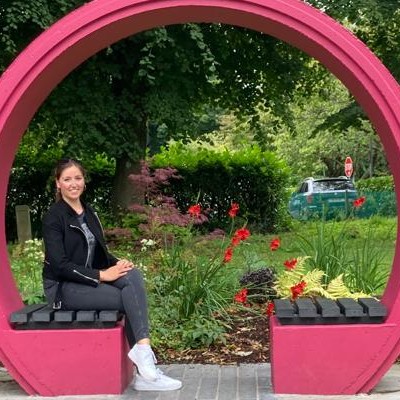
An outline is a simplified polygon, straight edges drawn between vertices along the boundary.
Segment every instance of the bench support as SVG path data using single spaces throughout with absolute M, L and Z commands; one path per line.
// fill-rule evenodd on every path
M 377 324 L 333 325 L 282 325 L 274 315 L 270 320 L 271 362 L 272 385 L 275 393 L 286 394 L 343 395 L 351 395 L 357 393 L 367 393 L 375 386 L 376 382 L 390 366 L 393 361 L 382 359 L 397 343 L 398 325 L 389 323 Z
M 54 396 L 69 395 L 122 394 L 133 378 L 133 364 L 127 357 L 128 347 L 124 334 L 122 325 L 111 329 L 71 330 L 4 330 L 1 335 L 2 345 L 8 348 L 8 360 L 4 360 L 7 368 L 12 375 L 29 395 Z

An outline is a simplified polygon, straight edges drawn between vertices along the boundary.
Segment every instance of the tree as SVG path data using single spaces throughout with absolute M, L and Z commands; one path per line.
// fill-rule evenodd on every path
M 123 207 L 130 201 L 132 186 L 128 184 L 127 176 L 134 171 L 145 151 L 149 125 L 163 127 L 165 138 L 180 135 L 195 135 L 196 118 L 200 109 L 206 104 L 218 109 L 231 109 L 237 114 L 253 115 L 256 123 L 257 115 L 253 110 L 261 104 L 276 113 L 283 114 L 288 111 L 286 105 L 296 91 L 309 91 L 312 83 L 308 56 L 267 35 L 245 29 L 217 24 L 186 24 L 158 28 L 132 36 L 113 45 L 93 56 L 74 71 L 56 88 L 40 110 L 31 126 L 32 130 L 45 121 L 51 120 L 53 129 L 49 133 L 53 138 L 62 137 L 65 142 L 65 150 L 77 155 L 90 154 L 102 152 L 116 159 L 116 169 L 114 191 L 114 204 Z M 35 0 L 27 2 L 9 0 L 5 2 L 0 11 L 3 55 L 1 63 L 4 67 L 26 43 L 64 13 L 83 3 L 83 0 Z
M 157 137 L 157 142 L 171 138 L 195 136 L 199 133 L 198 119 L 205 107 L 232 115 L 244 121 L 266 147 L 273 145 L 272 137 L 282 131 L 282 125 L 294 135 L 296 128 L 293 103 L 317 93 L 328 98 L 330 74 L 318 63 L 303 53 L 267 35 L 241 28 L 217 24 L 187 24 L 156 28 L 125 39 L 96 54 L 71 73 L 54 91 L 39 111 L 30 128 L 33 132 L 44 124 L 48 127 L 49 143 L 55 143 L 62 138 L 64 152 L 82 157 L 90 157 L 97 153 L 104 153 L 115 160 L 114 205 L 123 207 L 129 202 L 134 188 L 128 183 L 127 175 L 135 170 L 138 159 L 144 155 L 150 136 Z M 398 75 L 399 16 L 397 2 L 372 0 L 309 0 L 312 4 L 341 21 L 368 44 L 394 73 Z M 84 0 L 3 0 L 0 6 L 0 67 L 3 71 L 17 53 L 46 27 L 66 13 L 83 4 Z M 349 122 L 360 121 L 363 116 L 356 103 L 346 103 L 344 110 L 334 109 L 338 120 L 346 109 Z
M 354 0 L 350 1 L 346 0 L 308 0 L 310 4 L 315 6 L 341 22 L 370 48 L 389 70 L 398 81 L 400 80 L 400 66 L 398 61 L 399 57 L 400 41 L 400 32 L 399 28 L 400 20 L 400 5 L 398 0 Z M 352 101 L 334 114 L 332 114 L 321 128 L 335 124 L 338 130 L 347 128 L 351 126 L 356 127 L 360 127 L 361 121 L 366 120 L 366 116 L 354 99 Z
M 294 116 L 295 130 L 289 130 L 285 125 L 273 139 L 277 154 L 284 158 L 293 171 L 292 184 L 296 183 L 307 176 L 339 176 L 344 175 L 344 161 L 347 155 L 351 155 L 354 165 L 354 175 L 356 179 L 365 178 L 377 174 L 387 174 L 388 167 L 379 138 L 368 120 L 359 118 L 349 126 L 338 129 L 336 124 L 329 126 L 326 122 L 331 116 L 350 105 L 352 101 L 348 92 L 339 81 L 332 77 L 328 99 L 325 94 L 322 98 L 318 92 L 305 101 L 301 98 L 290 105 Z M 320 129 L 321 125 L 325 127 Z

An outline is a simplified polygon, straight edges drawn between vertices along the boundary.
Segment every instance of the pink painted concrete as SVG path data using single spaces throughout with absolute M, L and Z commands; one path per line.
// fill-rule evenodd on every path
M 358 392 L 360 382 L 368 382 L 381 367 L 380 354 L 389 354 L 396 341 L 396 332 L 399 326 L 391 323 L 363 325 L 365 324 L 344 325 L 282 326 L 275 317 L 270 320 L 271 336 L 271 349 L 272 379 L 274 391 L 278 393 L 299 394 L 350 395 Z
M 79 64 L 103 48 L 127 36 L 161 25 L 189 22 L 219 22 L 251 28 L 279 38 L 315 57 L 344 83 L 370 118 L 381 138 L 394 178 L 396 187 L 400 188 L 400 91 L 397 83 L 375 56 L 349 32 L 327 16 L 299 0 L 95 0 L 78 9 L 49 28 L 22 53 L 0 78 L 0 277 L 0 358 L 15 378 L 28 392 L 41 394 L 42 381 L 24 366 L 24 355 L 16 349 L 25 348 L 28 335 L 20 335 L 10 329 L 8 315 L 21 306 L 21 300 L 10 271 L 6 244 L 4 219 L 8 177 L 20 139 L 37 109 L 58 83 Z M 340 393 L 344 390 L 354 393 L 368 392 L 380 379 L 400 352 L 400 287 L 400 245 L 398 240 L 391 275 L 383 300 L 389 310 L 387 322 L 378 328 L 372 325 L 359 328 L 344 325 L 339 329 L 324 326 L 299 328 L 282 327 L 272 322 L 274 357 L 272 365 L 275 392 L 297 391 L 319 394 L 325 394 L 325 387 L 332 393 Z M 318 361 L 321 349 L 320 340 L 328 336 L 331 348 L 336 347 L 344 352 L 343 341 L 347 340 L 350 349 L 363 345 L 366 358 L 361 357 L 360 364 L 355 358 L 350 365 L 347 355 L 338 351 L 329 353 L 329 357 L 336 357 L 335 362 L 350 371 L 347 385 L 342 381 L 335 386 L 335 380 L 325 375 Z M 309 374 L 321 374 L 320 383 L 313 379 L 310 384 L 298 382 L 296 368 L 287 368 L 287 358 L 297 352 L 307 359 Z M 53 346 L 52 339 L 42 345 L 42 354 L 47 355 Z M 308 331 L 312 335 L 308 339 L 307 351 L 302 351 Z M 62 382 L 56 382 L 51 390 L 55 394 Z M 366 359 L 373 360 L 372 368 L 365 367 Z M 357 329 L 363 329 L 362 337 L 356 337 Z M 370 346 L 370 338 L 378 343 L 378 347 Z M 81 332 L 82 337 L 91 335 L 91 331 Z M 288 383 L 292 380 L 297 381 L 297 388 Z M 284 347 L 290 348 L 292 353 L 285 352 Z M 329 365 L 331 360 L 326 359 L 324 365 Z M 400 202 L 399 189 L 396 200 Z M 51 385 L 51 381 L 46 378 L 46 384 Z M 9 341 L 14 334 L 15 342 Z
M 39 330 L 16 331 L 10 330 L 4 331 L 1 338 L 2 346 L 7 348 L 8 356 L 17 367 L 19 374 L 25 377 L 29 377 L 29 385 L 23 386 L 27 393 L 33 395 L 39 393 L 43 396 L 106 394 L 121 394 L 132 380 L 133 376 L 133 364 L 127 360 L 126 354 L 128 350 L 124 336 L 123 328 L 120 326 L 112 329 L 70 330 Z

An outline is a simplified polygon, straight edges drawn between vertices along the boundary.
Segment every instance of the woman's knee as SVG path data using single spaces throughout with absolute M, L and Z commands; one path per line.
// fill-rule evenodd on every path
M 132 268 L 125 276 L 125 277 L 129 282 L 131 284 L 138 285 L 144 285 L 144 280 L 141 271 L 136 268 Z

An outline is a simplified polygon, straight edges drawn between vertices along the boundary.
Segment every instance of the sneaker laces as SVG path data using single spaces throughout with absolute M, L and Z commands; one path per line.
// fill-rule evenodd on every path
M 145 363 L 149 365 L 157 364 L 157 360 L 153 351 L 150 349 L 149 351 L 143 352 L 142 356 Z
M 157 368 L 156 369 L 157 375 L 161 376 L 164 375 L 165 375 L 163 371 L 161 369 Z

